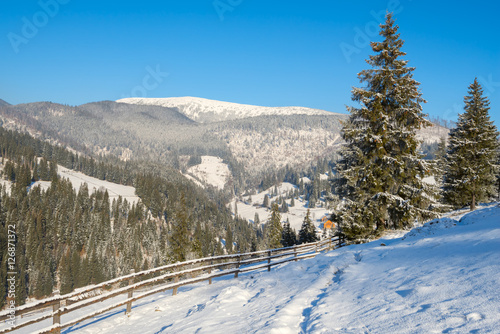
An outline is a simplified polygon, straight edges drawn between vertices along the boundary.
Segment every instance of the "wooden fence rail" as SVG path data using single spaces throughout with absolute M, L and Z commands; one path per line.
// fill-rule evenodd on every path
M 133 271 L 128 275 L 77 290 L 68 294 L 54 296 L 26 305 L 21 306 L 16 309 L 16 322 L 24 315 L 52 308 L 51 312 L 8 328 L 1 329 L 0 333 L 6 333 L 52 318 L 54 322 L 52 326 L 41 330 L 37 333 L 59 333 L 63 329 L 121 306 L 126 305 L 126 315 L 131 312 L 133 302 L 151 295 L 171 289 L 174 296 L 177 292 L 178 288 L 184 286 L 208 280 L 209 284 L 213 284 L 211 279 L 227 275 L 233 275 L 236 279 L 240 273 L 264 269 L 270 271 L 272 266 L 291 261 L 314 257 L 321 251 L 341 247 L 343 240 L 337 238 L 330 238 L 318 242 L 277 249 L 197 259 L 163 266 L 135 273 Z M 61 323 L 61 316 L 77 310 L 123 294 L 127 294 L 127 299 L 62 324 Z M 0 312 L 0 321 L 8 320 L 9 310 Z M 156 285 L 150 290 L 133 295 L 137 290 Z M 146 275 L 154 277 L 144 279 Z M 124 287 L 116 287 L 126 283 Z M 102 293 L 104 289 L 110 290 Z M 135 283 L 139 279 L 143 280 Z

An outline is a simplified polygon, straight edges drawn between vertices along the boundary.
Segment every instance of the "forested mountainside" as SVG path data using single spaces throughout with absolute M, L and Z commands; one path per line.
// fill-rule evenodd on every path
M 319 159 L 327 158 L 333 161 L 342 142 L 340 134 L 342 121 L 346 120 L 347 115 L 312 110 L 310 114 L 296 114 L 302 110 L 288 109 L 288 115 L 279 114 L 280 108 L 275 108 L 272 115 L 252 113 L 252 106 L 244 106 L 243 110 L 250 108 L 249 117 L 243 118 L 243 114 L 238 114 L 238 119 L 205 123 L 197 123 L 180 112 L 181 106 L 169 108 L 152 105 L 140 105 L 103 101 L 74 107 L 46 102 L 0 106 L 0 120 L 5 128 L 23 130 L 43 139 L 48 139 L 81 152 L 114 156 L 124 160 L 144 161 L 184 171 L 190 166 L 187 162 L 199 161 L 203 155 L 219 157 L 229 166 L 232 175 L 228 183 L 229 192 L 239 193 L 249 188 L 256 188 L 264 178 L 273 177 L 278 171 L 288 167 L 300 171 L 316 165 Z M 438 142 L 441 135 L 447 135 L 443 128 L 426 129 L 423 139 Z
M 30 297 L 38 298 L 49 295 L 57 289 L 66 294 L 75 288 L 98 282 L 128 273 L 132 269 L 138 270 L 186 259 L 238 251 L 243 252 L 265 246 L 260 233 L 244 220 L 233 217 L 225 205 L 225 200 L 214 193 L 211 200 L 206 191 L 186 179 L 173 169 L 163 169 L 163 173 L 148 172 L 146 167 L 133 163 L 110 158 L 106 161 L 77 154 L 62 147 L 43 142 L 28 135 L 0 128 L 0 149 L 3 181 L 0 191 L 0 276 L 3 283 L 0 289 L 0 308 L 5 301 L 7 288 L 6 284 L 8 243 L 8 229 L 15 229 L 15 252 L 17 276 L 16 304 L 21 305 Z M 97 178 L 134 186 L 141 201 L 136 205 L 119 198 L 110 202 L 107 190 L 90 191 L 88 186 L 82 185 L 77 192 L 69 181 L 57 175 L 58 165 L 84 172 Z

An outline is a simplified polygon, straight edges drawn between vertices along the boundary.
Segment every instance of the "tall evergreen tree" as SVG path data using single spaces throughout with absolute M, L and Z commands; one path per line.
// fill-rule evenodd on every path
M 345 200 L 345 206 L 340 214 L 336 215 L 347 237 L 351 239 L 365 238 L 377 233 L 386 228 L 406 228 L 417 219 L 431 217 L 432 188 L 422 182 L 429 168 L 417 151 L 419 143 L 416 137 L 416 131 L 422 127 L 431 125 L 422 112 L 421 103 L 425 102 L 418 88 L 419 83 L 413 79 L 413 72 L 415 68 L 407 66 L 408 61 L 400 58 L 406 55 L 401 49 L 404 43 L 401 39 L 391 13 L 388 13 L 379 33 L 383 38 L 383 42 L 372 42 L 371 47 L 376 54 L 370 56 L 367 62 L 373 68 L 359 72 L 358 78 L 367 85 L 363 88 L 352 88 L 352 99 L 360 104 L 360 107 L 349 107 L 350 117 L 343 127 L 342 135 L 347 144 L 341 152 L 341 158 L 336 167 L 338 172 L 334 182 L 335 191 Z
M 492 199 L 497 193 L 496 181 L 499 168 L 498 163 L 498 131 L 489 116 L 489 100 L 483 96 L 483 90 L 477 79 L 469 86 L 468 95 L 464 99 L 465 104 L 464 113 L 460 115 L 456 128 L 450 132 L 450 138 L 446 158 L 447 166 L 444 178 L 444 199 L 447 203 L 457 207 L 470 206 L 471 211 L 475 209 L 476 203 Z
M 179 206 L 175 212 L 175 217 L 172 222 L 172 231 L 170 239 L 171 251 L 172 252 L 171 256 L 174 262 L 179 261 L 181 262 L 186 260 L 188 252 L 190 249 L 190 238 L 189 234 L 190 228 L 189 223 L 188 210 L 186 204 L 186 199 L 184 194 L 182 192 Z
M 266 238 L 268 243 L 268 247 L 272 249 L 276 248 L 280 248 L 283 246 L 281 242 L 282 238 L 282 231 L 281 216 L 278 205 L 275 203 L 272 208 L 271 216 L 268 221 L 266 225 Z
M 297 237 L 295 231 L 291 228 L 289 220 L 287 218 L 287 220 L 283 225 L 282 235 L 282 239 L 281 244 L 282 242 L 283 247 L 289 247 L 295 245 L 297 242 Z
M 299 231 L 298 241 L 300 245 L 301 244 L 308 243 L 317 241 L 318 239 L 316 235 L 316 229 L 310 218 L 310 210 L 308 209 L 300 230 Z

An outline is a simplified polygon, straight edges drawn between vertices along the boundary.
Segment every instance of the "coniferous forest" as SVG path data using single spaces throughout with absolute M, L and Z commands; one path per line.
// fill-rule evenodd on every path
M 3 178 L 12 182 L 12 187 L 0 186 L 0 260 L 1 264 L 0 275 L 2 282 L 6 283 L 7 263 L 7 230 L 9 226 L 15 226 L 16 235 L 15 256 L 19 280 L 16 295 L 18 305 L 24 304 L 27 297 L 41 298 L 59 290 L 63 294 L 83 286 L 96 283 L 129 273 L 131 269 L 138 271 L 173 262 L 225 253 L 219 239 L 226 239 L 229 233 L 236 246 L 230 250 L 234 252 L 256 250 L 261 241 L 253 227 L 247 221 L 233 217 L 222 199 L 212 198 L 191 183 L 173 175 L 168 178 L 148 172 L 132 172 L 141 168 L 116 161 L 108 163 L 91 158 L 81 157 L 63 148 L 39 141 L 26 134 L 9 131 L 0 128 L 0 150 L 3 168 Z M 142 200 L 136 204 L 128 203 L 120 197 L 110 202 L 107 191 L 90 192 L 87 185 L 83 184 L 77 193 L 69 181 L 56 175 L 58 164 L 80 171 L 97 178 L 136 187 L 137 194 Z M 45 191 L 39 186 L 31 186 L 37 180 L 50 181 L 50 186 Z M 6 299 L 6 286 L 1 287 L 0 298 L 3 303 Z

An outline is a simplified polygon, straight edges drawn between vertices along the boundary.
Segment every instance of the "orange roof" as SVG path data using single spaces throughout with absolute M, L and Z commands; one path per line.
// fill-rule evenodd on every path
M 325 222 L 324 225 L 324 229 L 330 229 L 336 226 L 335 225 L 335 224 L 329 220 Z

